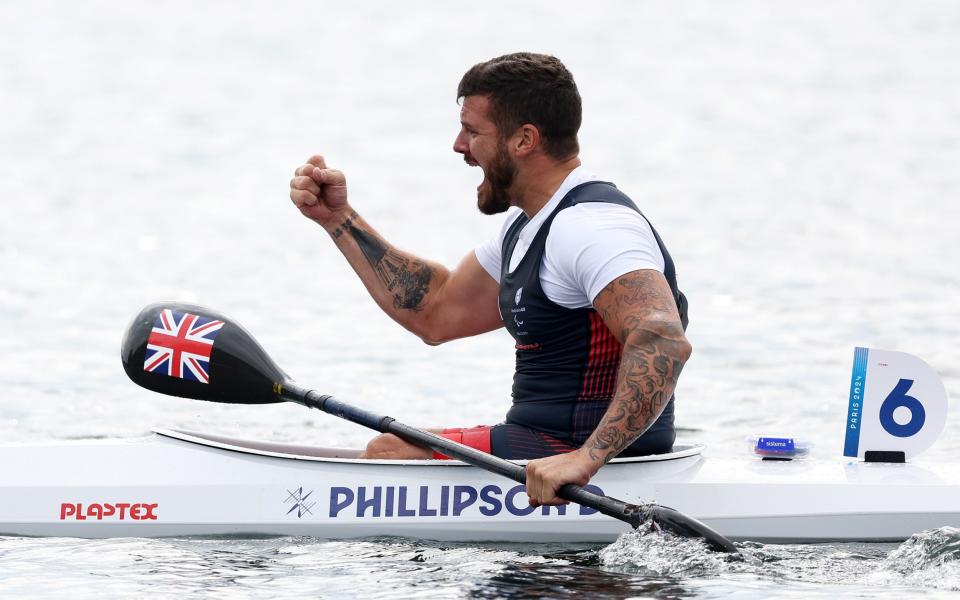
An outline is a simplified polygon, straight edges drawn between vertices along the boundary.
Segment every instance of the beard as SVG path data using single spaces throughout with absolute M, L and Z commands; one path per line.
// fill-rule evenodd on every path
M 485 181 L 478 191 L 478 198 L 477 205 L 480 212 L 486 215 L 492 215 L 504 212 L 512 205 L 507 191 L 513 183 L 517 172 L 517 167 L 507 152 L 505 144 L 498 145 L 497 153 L 485 173 Z

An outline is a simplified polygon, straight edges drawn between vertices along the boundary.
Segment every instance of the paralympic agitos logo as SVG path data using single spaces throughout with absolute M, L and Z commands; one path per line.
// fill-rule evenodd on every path
M 158 518 L 156 512 L 158 503 L 88 503 L 61 503 L 60 520 L 75 520 L 80 521 L 89 520 L 116 520 L 123 521 L 127 520 L 142 521 L 151 520 L 155 522 Z

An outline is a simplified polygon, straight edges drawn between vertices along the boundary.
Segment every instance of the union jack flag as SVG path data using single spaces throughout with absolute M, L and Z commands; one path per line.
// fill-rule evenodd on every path
M 208 368 L 214 341 L 224 324 L 222 321 L 170 309 L 162 309 L 148 339 L 144 364 L 144 371 L 161 373 L 170 376 L 209 384 Z

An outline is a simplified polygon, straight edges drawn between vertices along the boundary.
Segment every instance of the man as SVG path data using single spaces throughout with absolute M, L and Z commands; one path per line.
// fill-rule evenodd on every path
M 692 349 L 685 338 L 686 300 L 677 288 L 673 264 L 659 237 L 629 199 L 610 184 L 599 182 L 581 167 L 577 135 L 581 120 L 580 97 L 570 71 L 555 57 L 518 52 L 475 65 L 464 76 L 458 88 L 461 128 L 452 148 L 471 166 L 480 166 L 484 177 L 477 189 L 478 207 L 486 215 L 517 207 L 498 237 L 468 253 L 453 271 L 391 246 L 348 204 L 345 174 L 327 167 L 324 157 L 314 156 L 294 172 L 290 197 L 302 213 L 326 229 L 377 303 L 389 316 L 431 345 L 506 327 L 516 341 L 517 366 L 513 388 L 513 404 L 504 423 L 490 427 L 443 430 L 442 435 L 506 458 L 528 458 L 527 489 L 531 505 L 563 503 L 554 493 L 565 483 L 584 485 L 606 462 L 621 453 L 667 453 L 673 445 L 673 392 L 680 372 Z M 430 458 L 434 453 L 386 433 L 371 441 L 364 455 L 369 458 Z

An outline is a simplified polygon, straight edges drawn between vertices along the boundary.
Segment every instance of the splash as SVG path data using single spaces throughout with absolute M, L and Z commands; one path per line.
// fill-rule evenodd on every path
M 877 570 L 867 577 L 867 582 L 872 584 L 914 586 L 953 590 L 960 590 L 960 529 L 953 527 L 943 527 L 915 534 L 890 553 L 881 563 Z
M 651 575 L 677 577 L 695 577 L 718 574 L 729 559 L 729 555 L 712 552 L 702 539 L 682 538 L 653 528 L 647 523 L 634 531 L 623 534 L 612 544 L 599 551 L 600 563 L 607 568 L 624 572 Z

